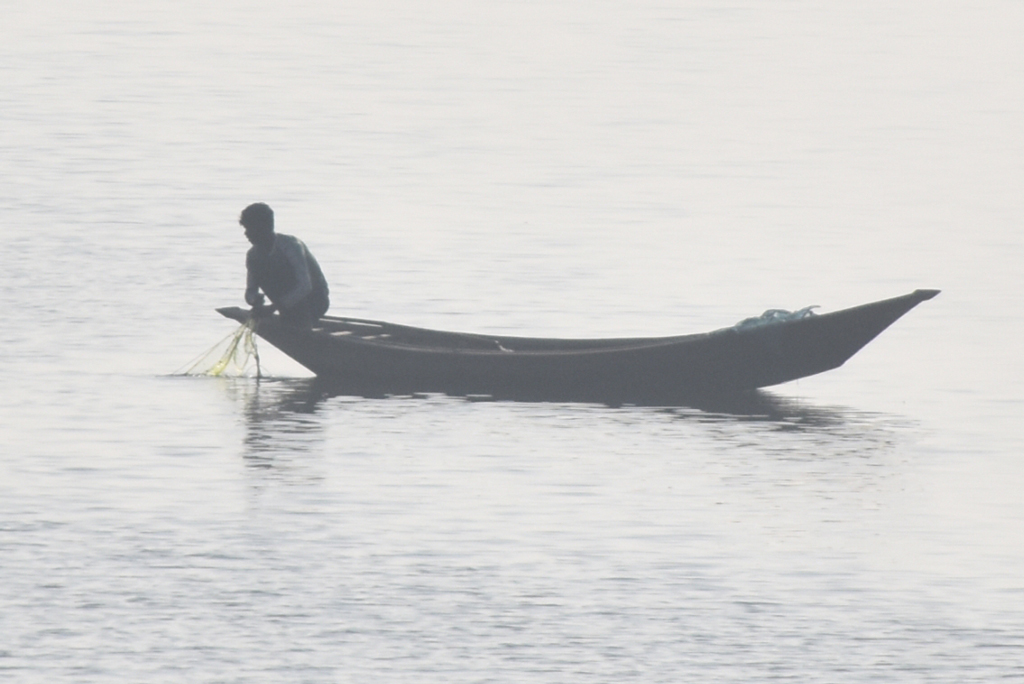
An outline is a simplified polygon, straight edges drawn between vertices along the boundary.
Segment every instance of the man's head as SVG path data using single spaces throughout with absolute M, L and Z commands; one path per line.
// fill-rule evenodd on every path
M 245 235 L 252 244 L 265 243 L 274 236 L 274 216 L 273 211 L 266 203 L 255 203 L 246 207 L 241 213 L 239 222 L 245 229 Z

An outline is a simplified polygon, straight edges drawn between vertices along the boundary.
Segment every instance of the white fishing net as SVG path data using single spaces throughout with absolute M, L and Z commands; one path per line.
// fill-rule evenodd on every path
M 256 378 L 261 376 L 259 355 L 255 335 L 258 320 L 252 318 L 232 333 L 174 374 L 192 376 L 242 376 L 251 375 L 250 362 L 254 360 Z

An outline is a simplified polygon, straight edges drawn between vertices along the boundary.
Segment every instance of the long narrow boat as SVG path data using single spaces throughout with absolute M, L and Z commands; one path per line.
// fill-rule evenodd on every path
M 438 393 L 536 401 L 589 401 L 607 403 L 674 403 L 695 397 L 736 393 L 774 385 L 837 368 L 909 310 L 938 294 L 939 290 L 918 290 L 906 295 L 820 315 L 792 316 L 769 322 L 758 320 L 702 334 L 647 338 L 585 339 L 551 339 L 445 332 L 369 320 L 324 316 L 313 329 L 299 329 L 283 324 L 277 315 L 258 319 L 257 334 L 307 368 L 338 393 L 372 396 L 392 394 Z M 220 314 L 243 323 L 249 320 L 250 311 L 236 307 L 217 309 Z

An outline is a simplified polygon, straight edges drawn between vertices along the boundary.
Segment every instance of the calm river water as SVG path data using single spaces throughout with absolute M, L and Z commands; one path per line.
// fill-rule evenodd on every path
M 1019 2 L 458 2 L 85 2 L 6 3 L 0 34 L 0 302 L 0 451 L 0 680 L 15 682 L 880 682 L 982 682 L 1024 680 L 1024 235 L 1024 6 Z M 252 200 L 271 203 L 281 231 L 303 237 L 330 278 L 334 313 L 448 329 L 559 336 L 652 335 L 713 330 L 773 308 L 834 310 L 927 287 L 943 289 L 837 371 L 766 391 L 753 411 L 469 402 L 452 398 L 316 398 L 304 371 L 263 345 L 268 380 L 176 377 L 172 373 L 235 328 L 212 309 L 242 303 L 245 243 L 236 216 Z

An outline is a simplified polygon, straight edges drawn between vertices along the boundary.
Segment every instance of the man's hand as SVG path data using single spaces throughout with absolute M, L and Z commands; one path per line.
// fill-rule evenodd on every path
M 267 306 L 263 303 L 262 299 L 254 305 L 251 310 L 250 315 L 255 318 L 261 318 L 271 316 L 276 310 L 276 306 L 272 305 Z
M 265 295 L 258 291 L 255 295 L 249 296 L 247 292 L 246 300 L 251 306 L 250 316 L 253 318 L 260 318 L 269 316 L 276 310 L 276 306 L 272 305 L 269 306 L 265 305 Z

